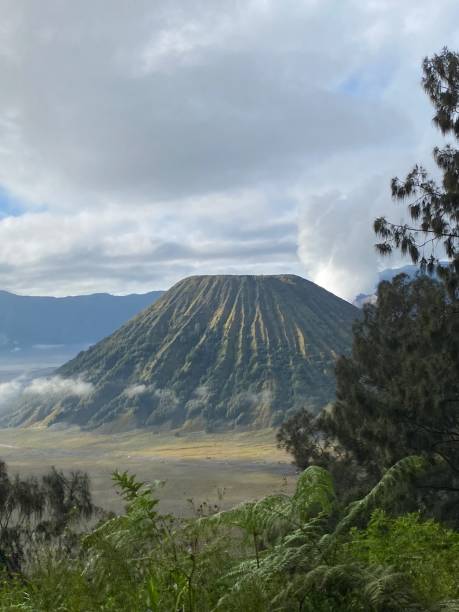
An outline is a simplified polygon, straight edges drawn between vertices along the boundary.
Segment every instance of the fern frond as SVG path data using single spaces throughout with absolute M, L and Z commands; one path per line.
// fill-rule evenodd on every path
M 334 507 L 336 500 L 336 496 L 331 475 L 327 470 L 318 466 L 311 466 L 302 472 L 298 479 L 295 493 L 292 498 L 292 503 L 293 509 L 301 520 L 306 520 L 320 513 L 331 513 Z
M 388 470 L 383 477 L 369 493 L 362 499 L 354 503 L 348 508 L 348 512 L 338 524 L 333 534 L 334 538 L 349 531 L 350 528 L 355 525 L 362 516 L 368 517 L 376 507 L 385 508 L 389 506 L 402 492 L 407 491 L 413 478 L 432 467 L 432 463 L 428 461 L 425 457 L 413 455 L 403 458 Z
M 397 572 L 389 567 L 374 567 L 365 573 L 365 582 L 363 586 L 363 595 L 371 609 L 386 611 L 397 611 L 402 610 L 408 612 L 427 612 L 427 610 L 421 605 L 412 588 L 408 576 L 401 572 Z
M 339 592 L 343 593 L 360 587 L 364 579 L 362 573 L 362 569 L 360 565 L 356 563 L 348 563 L 346 564 L 340 564 L 332 566 L 326 565 L 319 565 L 315 567 L 305 576 L 304 587 L 305 591 L 313 589 L 319 591 Z
M 286 495 L 280 494 L 263 498 L 259 501 L 242 503 L 229 510 L 223 511 L 211 516 L 200 519 L 200 522 L 237 527 L 249 533 L 260 533 L 272 532 L 276 530 L 281 531 L 283 525 L 287 524 L 291 529 L 291 499 Z

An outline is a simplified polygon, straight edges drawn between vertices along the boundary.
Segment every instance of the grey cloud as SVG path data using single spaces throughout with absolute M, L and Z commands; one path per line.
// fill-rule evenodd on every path
M 392 174 L 409 169 L 411 163 L 425 158 L 437 135 L 430 126 L 430 110 L 419 86 L 421 57 L 457 40 L 459 9 L 455 0 L 423 4 L 414 0 L 370 2 L 249 0 L 245 3 L 173 0 L 155 4 L 147 0 L 99 0 L 23 2 L 0 0 L 3 21 L 0 31 L 0 185 L 25 202 L 29 212 L 18 219 L 0 219 L 0 286 L 25 293 L 129 292 L 165 288 L 186 274 L 232 272 L 303 273 L 344 296 L 364 288 L 377 266 L 370 226 L 373 216 L 392 211 L 387 184 Z
M 277 272 L 297 265 L 297 243 L 295 225 L 291 223 L 270 221 L 246 226 L 246 213 L 234 209 L 214 222 L 210 231 L 205 226 L 205 214 L 198 217 L 192 212 L 184 216 L 185 226 L 198 225 L 189 236 L 184 230 L 174 240 L 168 239 L 168 230 L 154 238 L 156 221 L 148 219 L 143 210 L 139 212 L 137 223 L 129 223 L 129 214 L 114 212 L 88 228 L 86 218 L 82 224 L 71 216 L 58 219 L 49 216 L 46 223 L 37 223 L 36 216 L 16 220 L 17 228 L 0 226 L 0 254 L 12 263 L 0 266 L 0 286 L 21 293 L 27 292 L 40 293 L 52 291 L 62 294 L 107 290 L 123 293 L 166 288 L 184 276 L 199 273 L 219 273 L 232 266 L 234 272 L 250 273 L 254 266 L 277 266 Z M 67 228 L 72 231 L 72 218 L 75 232 L 70 236 L 66 236 Z M 43 233 L 41 242 L 36 245 L 36 234 Z M 27 266 L 21 265 L 21 261 L 28 260 Z M 55 233 L 64 239 L 55 239 Z M 201 218 L 203 227 L 199 227 Z
M 57 0 L 48 0 L 38 5 L 3 2 L 3 14 L 10 15 L 10 39 L 14 60 L 7 56 L 0 65 L 5 98 L 0 106 L 4 114 L 9 111 L 14 128 L 8 152 L 13 163 L 25 150 L 30 161 L 23 168 L 38 185 L 43 197 L 50 202 L 65 189 L 119 200 L 127 198 L 141 201 L 226 190 L 291 176 L 301 166 L 331 153 L 386 140 L 406 131 L 400 114 L 376 101 L 371 105 L 353 99 L 317 79 L 308 79 L 327 58 L 320 59 L 305 39 L 318 34 L 309 30 L 321 14 L 291 2 L 290 11 L 270 2 L 268 12 L 257 8 L 257 3 L 249 2 L 246 9 L 201 2 L 197 11 L 194 4 L 170 1 L 160 13 L 151 3 L 139 2 L 126 18 L 126 1 L 118 0 L 108 3 L 81 1 L 73 8 L 65 11 Z M 138 71 L 143 47 L 166 31 L 177 32 L 188 24 L 199 24 L 210 38 L 204 47 L 192 44 L 182 52 L 187 61 L 177 62 L 177 53 L 165 54 L 165 70 Z M 223 29 L 223 42 L 211 36 L 212 28 Z M 12 168 L 8 163 L 3 175 L 6 182 L 15 178 L 4 174 Z M 251 18 L 250 30 L 242 25 L 243 18 Z M 277 29 L 286 37 L 276 41 Z M 355 11 L 349 22 L 353 24 L 359 11 Z M 343 28 L 345 39 L 352 33 Z

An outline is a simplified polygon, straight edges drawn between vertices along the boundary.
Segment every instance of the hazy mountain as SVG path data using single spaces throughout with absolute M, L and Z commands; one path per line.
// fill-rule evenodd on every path
M 359 308 L 363 308 L 364 305 L 368 303 L 372 304 L 376 304 L 377 298 L 376 293 L 370 294 L 359 293 L 354 299 L 352 303 L 355 307 Z
M 351 342 L 351 325 L 359 313 L 356 308 L 313 283 L 293 275 L 279 276 L 198 276 L 185 279 L 166 292 L 154 305 L 141 313 L 112 335 L 58 369 L 58 388 L 66 378 L 69 395 L 36 396 L 30 393 L 8 421 L 11 425 L 43 420 L 49 424 L 64 422 L 91 428 L 109 424 L 111 428 L 122 429 L 138 426 L 190 427 L 201 428 L 256 423 L 266 425 L 279 423 L 286 415 L 306 405 L 316 410 L 334 398 L 334 363 L 337 355 L 349 350 Z M 82 393 L 72 391 L 70 381 L 74 381 Z
M 412 278 L 414 278 L 420 271 L 419 265 L 409 264 L 404 266 L 396 268 L 391 268 L 385 269 L 379 272 L 378 278 L 378 282 L 385 281 L 390 281 L 396 276 L 400 274 L 405 274 Z
M 162 292 L 156 291 L 140 295 L 115 296 L 108 294 L 97 294 L 59 298 L 26 296 L 17 295 L 4 291 L 0 291 L 0 350 L 25 349 L 32 347 L 46 347 L 52 345 L 73 345 L 94 343 L 113 332 L 121 325 L 159 298 Z
M 388 268 L 378 273 L 378 284 L 382 281 L 391 281 L 396 276 L 400 274 L 405 274 L 412 278 L 414 278 L 420 271 L 418 265 L 409 264 L 402 267 L 396 268 Z M 358 308 L 362 308 L 365 303 L 376 303 L 376 285 L 374 292 L 369 294 L 359 293 L 354 299 L 352 303 Z

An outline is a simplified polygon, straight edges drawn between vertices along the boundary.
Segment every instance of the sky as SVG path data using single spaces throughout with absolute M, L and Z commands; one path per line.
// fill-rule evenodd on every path
M 431 124 L 433 112 L 420 84 L 422 59 L 446 46 L 459 50 L 459 3 L 455 0 L 203 0 L 77 0 L 0 0 L 0 288 L 24 294 L 61 296 L 104 291 L 121 294 L 167 288 L 185 276 L 196 274 L 299 274 L 347 299 L 372 290 L 379 269 L 400 264 L 400 260 L 379 260 L 375 252 L 372 221 L 383 214 L 397 222 L 403 219 L 403 209 L 390 200 L 390 178 L 405 175 L 417 161 L 432 167 L 431 148 L 444 140 Z

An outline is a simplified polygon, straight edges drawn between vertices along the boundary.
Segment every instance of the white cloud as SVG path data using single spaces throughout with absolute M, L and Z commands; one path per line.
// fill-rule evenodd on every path
M 13 401 L 20 396 L 24 386 L 24 381 L 21 377 L 16 379 L 8 382 L 0 383 L 0 409 L 9 404 Z
M 298 254 L 310 279 L 340 296 L 351 301 L 359 292 L 370 292 L 374 289 L 376 272 L 378 268 L 378 257 L 372 245 L 375 241 L 372 231 L 372 223 L 384 205 L 383 199 L 379 194 L 383 193 L 384 181 L 376 176 L 352 190 L 332 191 L 307 197 L 302 204 L 298 226 Z
M 126 388 L 123 393 L 129 398 L 133 398 L 139 395 L 141 395 L 147 392 L 148 392 L 149 388 L 144 384 L 134 384 L 136 385 L 131 385 Z
M 34 379 L 23 389 L 23 393 L 31 395 L 58 396 L 86 396 L 92 393 L 93 389 L 93 385 L 80 378 L 73 379 L 69 378 L 65 378 L 58 376 L 54 376 L 46 378 L 38 378 Z
M 36 378 L 31 380 L 24 376 L 21 376 L 11 381 L 0 384 L 0 408 L 8 407 L 13 402 L 23 396 L 28 395 L 51 396 L 55 397 L 78 396 L 82 397 L 90 394 L 93 390 L 93 385 L 80 378 L 73 379 L 54 376 L 43 378 Z
M 430 124 L 431 110 L 419 85 L 421 59 L 446 45 L 456 48 L 459 31 L 459 5 L 454 1 L 376 0 L 370 2 L 329 0 L 250 0 L 244 3 L 172 0 L 160 4 L 139 0 L 134 4 L 123 0 L 23 3 L 12 0 L 0 0 L 2 23 L 0 30 L 0 183 L 20 209 L 0 216 L 0 287 L 24 293 L 68 294 L 95 291 L 129 292 L 165 288 L 186 274 L 231 272 L 252 273 L 301 272 L 345 296 L 365 288 L 376 271 L 371 222 L 376 214 L 397 214 L 390 200 L 388 185 L 393 173 L 405 173 L 416 160 L 429 160 L 429 149 L 439 138 Z

